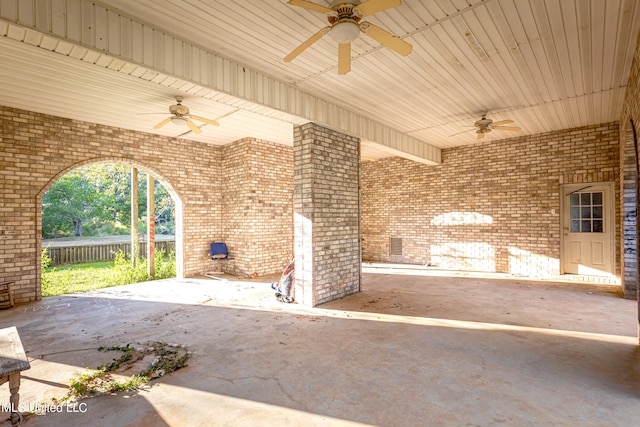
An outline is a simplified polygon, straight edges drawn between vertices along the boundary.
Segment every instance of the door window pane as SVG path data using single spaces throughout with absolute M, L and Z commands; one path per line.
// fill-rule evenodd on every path
M 582 192 L 578 193 L 574 193 L 570 195 L 570 206 L 571 232 L 604 232 L 603 227 L 603 192 Z
M 603 210 L 602 206 L 594 206 L 592 210 L 592 214 L 594 219 L 602 219 L 603 217 Z
M 581 212 L 581 216 L 583 219 L 586 218 L 591 218 L 591 208 L 589 207 L 582 207 Z
M 571 232 L 580 232 L 580 221 L 578 220 L 572 220 L 571 223 Z
M 595 205 L 602 205 L 603 203 L 603 193 L 601 192 L 595 192 L 597 193 L 592 193 L 592 204 Z

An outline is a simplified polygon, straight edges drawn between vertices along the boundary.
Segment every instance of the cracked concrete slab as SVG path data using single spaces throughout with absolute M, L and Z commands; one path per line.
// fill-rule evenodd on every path
M 98 347 L 150 341 L 184 344 L 192 353 L 187 367 L 158 379 L 139 391 L 82 399 L 83 406 L 26 417 L 25 426 L 134 426 L 215 425 L 340 426 L 363 425 L 396 426 L 440 425 L 597 426 L 629 426 L 640 420 L 640 352 L 637 347 L 637 303 L 620 298 L 615 287 L 591 284 L 530 281 L 495 275 L 434 274 L 423 270 L 365 269 L 361 293 L 314 308 L 277 302 L 269 285 L 274 277 L 243 280 L 225 275 L 221 281 L 204 278 L 158 281 L 50 298 L 0 312 L 0 327 L 17 326 L 32 367 L 23 373 L 21 402 L 28 407 L 63 396 L 71 376 L 110 361 L 113 355 L 96 351 Z M 0 396 L 10 396 L 6 384 L 0 387 Z

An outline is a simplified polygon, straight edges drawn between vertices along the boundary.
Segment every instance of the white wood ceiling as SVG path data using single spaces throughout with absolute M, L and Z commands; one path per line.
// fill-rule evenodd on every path
M 403 58 L 363 34 L 352 44 L 352 71 L 346 75 L 337 75 L 337 46 L 327 35 L 288 64 L 281 58 L 328 23 L 323 15 L 286 4 L 286 0 L 103 0 L 97 3 L 114 12 L 108 16 L 80 16 L 84 32 L 88 23 L 103 27 L 107 38 L 112 24 L 109 16 L 124 16 L 252 69 L 384 125 L 439 149 L 477 143 L 471 124 L 486 112 L 493 121 L 512 119 L 521 132 L 492 131 L 484 141 L 615 121 L 619 117 L 640 26 L 640 0 L 405 0 L 401 6 L 364 18 L 413 44 L 413 53 Z M 74 57 L 75 50 L 87 47 L 80 43 L 54 48 L 46 47 L 46 31 L 39 41 L 30 43 L 10 34 L 13 23 L 27 28 L 37 23 L 40 29 L 47 26 L 53 34 L 60 16 L 81 0 L 0 0 L 0 57 L 0 104 L 78 119 L 174 136 L 184 132 L 168 125 L 157 131 L 151 128 L 164 117 L 138 113 L 166 112 L 174 95 L 183 94 L 192 113 L 220 120 L 220 128 L 204 127 L 201 135 L 186 134 L 184 138 L 223 144 L 248 135 L 290 145 L 293 124 L 304 123 L 305 119 L 289 114 L 280 114 L 210 95 L 206 87 L 194 89 L 193 83 L 176 77 L 171 82 L 141 78 L 133 73 L 113 72 L 114 64 L 101 64 Z M 363 156 L 377 158 L 397 153 L 365 140 Z M 118 71 L 137 65 L 120 60 Z M 329 5 L 329 1 L 315 0 L 317 4 Z

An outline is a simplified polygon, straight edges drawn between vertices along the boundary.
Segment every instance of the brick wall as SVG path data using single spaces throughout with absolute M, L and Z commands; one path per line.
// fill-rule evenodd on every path
M 293 254 L 293 148 L 257 139 L 248 138 L 224 146 L 223 151 L 223 235 L 234 261 L 222 263 L 226 271 L 239 275 L 256 274 L 261 275 L 281 272 Z
M 560 273 L 560 184 L 591 182 L 619 182 L 618 123 L 611 123 L 443 150 L 441 166 L 428 166 L 395 157 L 362 164 L 361 185 L 363 259 L 370 260 L 431 264 L 453 269 L 502 272 L 543 277 Z M 402 255 L 390 256 L 390 238 L 402 238 Z M 620 202 L 616 196 L 616 213 Z M 621 229 L 618 220 L 615 228 Z
M 639 33 L 636 43 L 636 49 L 633 60 L 629 78 L 626 90 L 622 116 L 620 121 L 621 131 L 623 132 L 630 128 L 630 122 L 632 119 L 635 124 L 636 132 L 640 138 L 640 108 L 640 35 Z
M 315 306 L 359 291 L 361 257 L 359 219 L 359 139 L 311 123 L 294 128 L 294 200 L 295 218 L 294 222 L 296 267 L 295 274 L 295 299 L 306 305 Z
M 177 223 L 182 225 L 182 239 L 178 236 L 177 243 L 183 254 L 178 266 L 185 276 L 199 275 L 213 267 L 207 253 L 211 241 L 230 240 L 241 272 L 280 272 L 292 252 L 292 180 L 291 163 L 292 149 L 260 141 L 243 141 L 224 151 L 230 165 L 223 170 L 223 148 L 209 144 L 192 142 L 66 119 L 0 106 L 0 280 L 14 281 L 15 300 L 20 303 L 40 299 L 41 197 L 59 177 L 76 168 L 90 163 L 109 162 L 131 165 L 156 177 L 169 191 L 176 201 Z M 236 187 L 224 191 L 230 175 L 243 178 L 229 183 Z M 237 190 L 245 199 L 237 200 L 231 197 Z M 277 162 L 282 157 L 290 166 L 284 168 Z M 223 196 L 228 202 L 223 210 Z M 223 227 L 223 218 L 230 223 Z

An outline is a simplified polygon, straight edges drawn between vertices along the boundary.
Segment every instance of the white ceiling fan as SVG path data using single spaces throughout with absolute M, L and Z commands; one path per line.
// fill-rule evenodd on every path
M 170 122 L 180 126 L 187 125 L 191 131 L 197 134 L 202 132 L 200 128 L 192 121 L 195 120 L 216 126 L 220 126 L 217 121 L 213 120 L 190 114 L 188 107 L 182 105 L 183 98 L 180 96 L 175 96 L 176 104 L 170 106 L 169 111 L 171 115 L 153 127 L 154 129 L 158 129 Z
M 483 114 L 482 115 L 481 119 L 474 122 L 473 129 L 468 130 L 451 135 L 450 137 L 454 136 L 471 131 L 475 131 L 477 135 L 477 139 L 483 139 L 486 133 L 488 133 L 494 130 L 517 131 L 521 130 L 521 127 L 507 126 L 503 126 L 507 124 L 513 123 L 513 120 L 508 119 L 495 122 L 491 119 L 486 118 L 487 113 Z
M 284 62 L 290 62 L 324 35 L 329 34 L 338 44 L 338 74 L 347 74 L 351 69 L 351 43 L 358 37 L 360 32 L 365 34 L 401 55 L 406 57 L 412 50 L 412 45 L 387 31 L 369 22 L 362 21 L 363 17 L 402 5 L 401 0 L 367 0 L 363 2 L 356 0 L 335 0 L 328 7 L 304 0 L 289 0 L 288 4 L 304 8 L 316 12 L 326 14 L 330 25 L 320 30 L 292 51 L 284 58 Z

